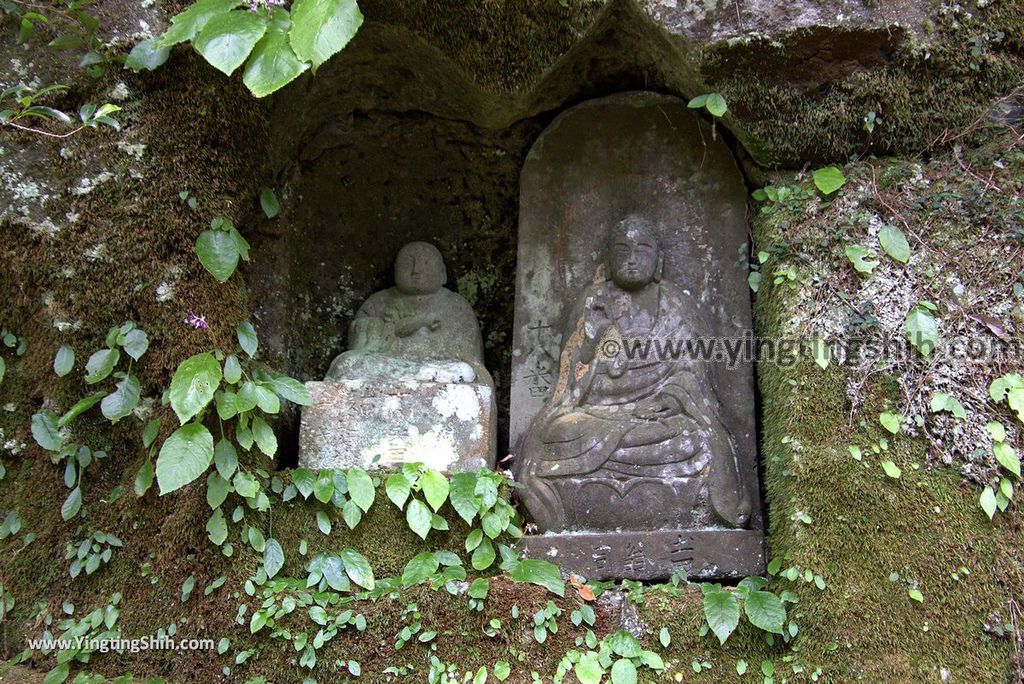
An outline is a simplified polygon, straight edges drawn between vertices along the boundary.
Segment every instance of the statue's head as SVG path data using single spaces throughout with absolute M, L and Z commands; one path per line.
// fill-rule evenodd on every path
M 424 242 L 411 242 L 401 247 L 395 262 L 395 280 L 397 288 L 403 293 L 413 295 L 435 293 L 443 287 L 447 279 L 446 269 L 440 252 L 434 245 Z
M 631 214 L 622 219 L 613 229 L 609 241 L 608 263 L 612 280 L 620 287 L 626 290 L 636 290 L 652 282 L 659 282 L 662 276 L 663 262 L 654 223 L 639 215 Z

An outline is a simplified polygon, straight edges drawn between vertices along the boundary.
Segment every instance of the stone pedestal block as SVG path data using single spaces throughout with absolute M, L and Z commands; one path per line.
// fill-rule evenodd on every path
M 314 403 L 303 409 L 299 441 L 299 465 L 311 469 L 362 467 L 367 470 L 385 468 L 408 462 L 421 462 L 433 469 L 452 472 L 475 471 L 481 467 L 494 467 L 496 446 L 494 393 L 491 386 L 481 383 L 452 383 L 406 380 L 339 379 L 331 381 L 305 383 Z

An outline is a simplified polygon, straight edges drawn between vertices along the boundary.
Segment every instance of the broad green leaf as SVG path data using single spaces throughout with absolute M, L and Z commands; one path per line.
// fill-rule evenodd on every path
M 343 517 L 346 524 L 350 529 L 355 529 L 361 520 L 362 518 L 362 511 L 356 503 L 350 499 L 351 500 L 346 501 L 343 507 Z
M 893 226 L 886 225 L 879 232 L 878 236 L 880 244 L 886 253 L 895 260 L 901 263 L 907 263 L 911 255 L 911 250 L 905 235 L 902 231 Z
M 295 0 L 291 9 L 292 25 L 289 32 L 290 43 L 299 59 L 310 62 L 315 69 L 345 47 L 361 26 L 363 19 L 356 0 Z
M 314 484 L 313 492 L 316 499 L 322 503 L 328 503 L 333 498 L 335 489 L 332 471 L 326 470 L 319 473 Z
M 305 468 L 297 468 L 292 473 L 292 481 L 295 486 L 304 499 L 308 499 L 313 492 L 316 479 L 312 472 Z
M 226 520 L 221 509 L 216 509 L 207 522 L 206 529 L 209 538 L 211 542 L 218 546 L 222 545 L 227 538 L 228 530 Z
M 635 666 L 629 659 L 619 659 L 613 665 L 611 669 L 611 680 L 612 684 L 636 684 L 637 680 L 637 671 Z
M 361 468 L 355 467 L 349 469 L 346 474 L 346 479 L 349 496 L 356 505 L 365 512 L 369 510 L 375 498 L 375 489 L 371 477 Z
M 59 664 L 47 673 L 43 680 L 43 684 L 62 684 L 68 678 L 70 670 L 70 662 L 65 662 L 60 664 Z
M 727 104 L 723 96 L 718 93 L 710 93 L 708 96 L 704 106 L 714 117 L 723 117 L 727 110 Z
M 886 430 L 893 434 L 899 434 L 903 415 L 889 412 L 882 412 L 879 417 L 879 421 Z
M 170 53 L 170 47 L 161 46 L 161 39 L 157 37 L 144 40 L 135 45 L 125 60 L 124 67 L 136 72 L 146 69 L 152 71 L 166 63 Z
M 941 392 L 937 392 L 932 395 L 930 402 L 930 409 L 932 413 L 945 411 L 950 413 L 955 417 L 959 419 L 966 419 L 966 411 L 956 398 L 946 393 Z
M 265 384 L 261 382 L 255 385 L 255 393 L 257 404 L 261 410 L 265 413 L 273 415 L 278 413 L 280 409 L 280 400 L 276 393 L 264 385 Z
M 116 349 L 103 349 L 94 353 L 87 362 L 86 367 L 85 383 L 94 384 L 101 381 L 110 375 L 118 361 L 121 353 Z
M 437 557 L 434 553 L 427 551 L 414 556 L 406 565 L 403 571 L 401 579 L 403 587 L 407 588 L 418 584 L 438 571 L 439 567 L 439 561 Z
M 490 539 L 482 538 L 481 542 L 474 550 L 471 556 L 471 565 L 475 570 L 480 571 L 485 569 L 491 566 L 496 558 L 496 554 L 493 544 Z
M 330 519 L 324 511 L 317 511 L 316 518 L 318 529 L 325 535 L 330 535 L 333 526 Z
M 856 271 L 869 275 L 878 264 L 875 253 L 868 250 L 858 245 L 850 245 L 845 248 L 845 253 L 847 257 L 853 265 Z
M 420 485 L 425 498 L 432 508 L 437 512 L 447 499 L 449 491 L 449 483 L 446 477 L 436 470 L 426 470 L 422 475 L 420 479 Z
M 993 518 L 996 511 L 997 505 L 995 493 L 992 487 L 986 487 L 982 493 L 979 501 L 980 505 L 990 520 Z
M 266 217 L 271 219 L 276 217 L 280 211 L 280 207 L 277 196 L 273 189 L 264 187 L 260 194 L 260 203 Z
M 244 10 L 234 10 L 211 18 L 195 38 L 194 47 L 209 63 L 223 73 L 229 76 L 244 62 L 267 29 L 268 20 L 259 14 Z
M 218 230 L 206 230 L 196 239 L 195 248 L 198 257 L 203 266 L 220 282 L 226 282 L 234 272 L 240 259 L 240 254 L 237 243 L 230 233 Z
M 229 482 L 216 471 L 211 471 L 208 477 L 207 484 L 207 503 L 212 510 L 217 510 L 226 499 L 229 492 Z
M 703 94 L 695 97 L 691 99 L 688 103 L 688 108 L 698 109 L 706 106 L 707 101 L 709 97 L 709 94 Z
M 385 486 L 386 493 L 389 499 L 401 510 L 409 496 L 411 489 L 410 481 L 401 473 L 395 473 L 388 477 Z
M 509 574 L 514 581 L 532 583 L 545 587 L 551 592 L 559 596 L 564 596 L 565 587 L 558 566 L 547 561 L 536 559 L 524 559 Z M 486 539 L 484 543 L 488 543 Z
M 137 496 L 141 497 L 151 488 L 154 477 L 154 466 L 152 460 L 148 456 L 137 474 L 134 483 L 134 490 Z
M 604 670 L 599 661 L 598 653 L 594 651 L 586 651 L 580 658 L 573 667 L 573 671 L 581 684 L 599 684 L 604 674 Z
M 630 633 L 621 629 L 607 636 L 604 643 L 617 655 L 626 658 L 631 658 L 640 657 L 643 650 L 636 638 Z
M 240 470 L 235 475 L 232 480 L 232 485 L 236 493 L 245 498 L 251 498 L 256 496 L 259 490 L 259 484 L 255 477 L 248 473 Z
M 486 598 L 489 592 L 490 586 L 490 579 L 483 577 L 477 577 L 471 584 L 468 591 L 469 597 L 482 600 Z
M 909 311 L 906 317 L 905 324 L 906 335 L 911 344 L 919 350 L 923 356 L 928 357 L 939 342 L 939 335 L 935 320 L 931 312 L 923 306 L 916 306 Z
M 1021 471 L 1020 460 L 1012 447 L 1007 442 L 996 442 L 993 448 L 994 454 L 996 459 L 1001 465 L 1018 478 L 1021 478 Z
M 238 466 L 238 459 L 236 450 L 234 446 L 229 440 L 223 438 L 216 443 L 214 455 L 214 461 L 217 471 L 224 480 L 230 480 L 236 471 Z
M 733 592 L 717 589 L 707 591 L 704 595 L 703 602 L 704 615 L 709 627 L 723 645 L 736 628 L 739 622 L 740 614 L 740 604 Z
M 373 590 L 375 585 L 374 576 L 370 565 L 366 558 L 353 549 L 347 548 L 341 551 L 340 556 L 344 563 L 346 572 L 349 578 L 356 584 L 368 590 Z
M 763 279 L 762 273 L 755 271 L 751 271 L 748 275 L 748 285 L 752 292 L 757 293 L 758 292 Z
M 991 421 L 986 424 L 986 429 L 993 441 L 998 442 L 1005 441 L 1006 437 L 1005 429 L 1003 425 L 996 421 Z
M 73 368 L 75 359 L 75 355 L 74 351 L 70 346 L 62 345 L 58 350 L 54 359 L 53 366 L 54 371 L 59 377 L 63 377 L 69 374 Z
M 263 565 L 268 578 L 274 578 L 283 566 L 285 558 L 283 549 L 278 541 L 274 538 L 270 538 L 266 540 L 263 553 Z
M 121 419 L 130 415 L 139 404 L 141 388 L 138 378 L 133 375 L 128 375 L 117 384 L 114 392 L 103 398 L 101 404 L 101 410 L 104 416 L 113 423 L 117 423 Z
M 224 370 L 223 372 L 224 380 L 230 384 L 235 384 L 242 378 L 242 370 L 236 355 L 232 354 L 226 357 L 224 363 Z
M 479 511 L 479 505 L 476 500 L 475 491 L 478 476 L 474 473 L 457 473 L 452 476 L 450 483 L 450 503 L 462 519 L 468 524 L 472 524 L 473 520 Z
M 1006 400 L 1011 409 L 1015 411 L 1019 420 L 1024 422 L 1024 377 L 1016 373 L 1011 373 L 996 379 L 990 384 L 990 397 L 996 402 Z
M 252 420 L 252 430 L 254 439 L 258 447 L 263 453 L 269 457 L 273 457 L 276 453 L 278 445 L 276 437 L 273 430 L 267 422 L 259 416 L 254 416 Z
M 309 64 L 298 57 L 294 51 L 285 26 L 274 23 L 256 45 L 244 70 L 243 81 L 246 86 L 255 97 L 263 97 L 279 89 L 296 78 L 309 68 Z M 293 18 L 297 7 L 293 6 L 292 12 Z
M 769 592 L 759 590 L 750 593 L 744 601 L 744 611 L 751 623 L 755 626 L 765 631 L 782 635 L 783 626 L 786 616 L 784 604 L 778 596 Z
M 668 648 L 671 643 L 671 636 L 669 631 L 666 627 L 662 627 L 659 633 L 659 641 L 663 648 Z
M 77 515 L 81 508 L 82 504 L 82 493 L 80 487 L 75 487 L 66 499 L 61 508 L 61 514 L 64 521 L 68 521 Z
M 254 357 L 258 349 L 258 338 L 255 330 L 253 326 L 250 322 L 245 322 L 236 327 L 236 334 L 240 346 L 247 354 L 250 358 Z
M 80 400 L 57 421 L 57 427 L 62 428 L 67 425 L 77 417 L 101 401 L 105 395 L 104 391 L 99 391 Z
M 159 40 L 159 47 L 169 47 L 179 43 L 193 40 L 211 18 L 227 12 L 242 4 L 239 0 L 200 0 L 171 19 L 172 25 Z
M 185 423 L 205 408 L 212 398 L 220 383 L 222 375 L 220 365 L 211 353 L 205 352 L 193 356 L 181 363 L 173 376 L 169 392 L 170 403 L 181 423 Z
M 262 553 L 265 551 L 266 543 L 266 538 L 261 530 L 255 527 L 250 526 L 246 528 L 246 535 L 249 545 L 258 553 Z
M 300 406 L 306 406 L 311 405 L 312 401 L 309 393 L 304 384 L 297 380 L 286 375 L 278 373 L 268 373 L 262 382 L 267 385 L 282 398 Z
M 901 469 L 890 460 L 883 460 L 881 465 L 887 476 L 896 479 L 900 478 L 902 473 Z
M 511 672 L 511 667 L 508 661 L 502 660 L 496 662 L 493 667 L 493 673 L 499 681 L 505 681 L 509 676 Z
M 420 501 L 414 498 L 410 502 L 406 512 L 406 518 L 408 526 L 419 536 L 425 540 L 431 528 L 431 523 L 433 516 L 429 508 Z
M 31 430 L 34 440 L 44 449 L 50 451 L 57 451 L 61 449 L 63 445 L 63 439 L 59 431 L 56 416 L 48 409 L 32 415 L 31 426 Z
M 834 193 L 845 184 L 846 179 L 841 170 L 833 165 L 825 168 L 818 169 L 813 172 L 813 180 L 815 185 L 825 196 Z
M 122 349 L 133 359 L 137 361 L 145 354 L 149 347 L 149 342 L 148 337 L 144 331 L 137 328 L 135 328 L 125 333 Z
M 203 474 L 212 462 L 214 453 L 212 435 L 202 424 L 190 423 L 179 428 L 168 437 L 161 448 L 156 466 L 156 475 L 161 495 L 174 491 L 193 481 Z

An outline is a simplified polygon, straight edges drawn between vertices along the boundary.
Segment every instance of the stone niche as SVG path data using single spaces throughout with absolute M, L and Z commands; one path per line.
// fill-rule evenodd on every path
M 764 540 L 756 452 L 753 364 L 744 354 L 731 364 L 725 346 L 748 348 L 752 325 L 746 263 L 737 252 L 747 241 L 745 184 L 729 150 L 712 129 L 675 97 L 633 91 L 583 103 L 561 114 L 534 143 L 521 172 L 516 295 L 512 358 L 510 436 L 523 501 L 541 533 L 524 538 L 526 554 L 552 560 L 589 578 L 661 579 L 681 571 L 694 578 L 740 577 L 764 572 Z M 713 345 L 710 357 L 703 357 L 695 339 Z

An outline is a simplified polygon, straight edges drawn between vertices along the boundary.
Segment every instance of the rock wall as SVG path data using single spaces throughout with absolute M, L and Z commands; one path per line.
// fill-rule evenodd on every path
M 233 344 L 235 324 L 254 317 L 273 363 L 305 380 L 323 373 L 359 300 L 387 282 L 390 258 L 398 244 L 415 237 L 435 240 L 446 255 L 454 285 L 475 304 L 501 398 L 506 395 L 512 308 L 518 170 L 533 139 L 554 116 L 577 101 L 624 90 L 647 89 L 684 97 L 720 91 L 730 108 L 716 126 L 743 165 L 751 188 L 784 182 L 810 184 L 800 169 L 888 154 L 896 159 L 857 166 L 867 178 L 882 163 L 913 171 L 923 159 L 935 181 L 998 200 L 964 219 L 961 246 L 976 271 L 1019 260 L 1019 234 L 1004 236 L 1009 252 L 984 253 L 973 230 L 979 214 L 1019 226 L 1021 110 L 1015 90 L 1024 80 L 1024 6 L 1010 1 L 948 5 L 935 2 L 688 2 L 682 0 L 452 3 L 365 1 L 367 23 L 342 54 L 266 101 L 257 101 L 183 47 L 152 75 L 123 72 L 113 60 L 95 81 L 77 69 L 73 55 L 45 48 L 51 28 L 0 56 L 0 83 L 69 84 L 49 104 L 72 111 L 85 102 L 117 102 L 122 130 L 86 130 L 62 141 L 0 127 L 0 300 L 5 301 L 2 325 L 28 343 L 23 357 L 4 347 L 7 372 L 0 385 L 3 443 L 0 512 L 16 511 L 36 541 L 1 540 L 0 577 L 19 599 L 10 621 L 11 641 L 38 633 L 36 601 L 57 612 L 63 600 L 91 606 L 116 590 L 125 593 L 125 628 L 142 635 L 176 621 L 217 636 L 233 630 L 234 597 L 178 608 L 179 587 L 193 573 L 201 586 L 224 573 L 238 586 L 260 561 L 246 548 L 230 563 L 208 545 L 203 529 L 208 512 L 199 484 L 169 497 L 134 498 L 131 483 L 144 458 L 137 429 L 113 429 L 100 418 L 86 418 L 76 431 L 112 456 L 89 474 L 86 508 L 91 528 L 116 532 L 127 545 L 103 575 L 71 581 L 59 558 L 82 531 L 60 521 L 61 472 L 32 441 L 29 417 L 43 405 L 65 408 L 89 391 L 78 371 L 61 380 L 51 370 L 57 346 L 72 344 L 83 362 L 113 324 L 136 319 L 150 335 L 150 351 L 136 369 L 152 412 L 178 363 L 192 353 Z M 993 626 L 1020 616 L 1014 599 L 1022 590 L 1015 511 L 990 525 L 976 505 L 979 476 L 934 458 L 924 435 L 909 433 L 891 441 L 905 478 L 893 482 L 849 459 L 848 444 L 879 439 L 873 416 L 898 400 L 903 370 L 870 378 L 852 400 L 845 369 L 765 368 L 760 377 L 764 413 L 762 443 L 771 554 L 826 584 L 797 580 L 800 651 L 742 632 L 723 649 L 699 637 L 700 599 L 652 593 L 642 605 L 606 603 L 599 610 L 602 630 L 639 622 L 653 644 L 659 625 L 670 625 L 674 641 L 670 674 L 691 677 L 691 661 L 714 664 L 698 678 L 730 682 L 738 659 L 803 668 L 798 680 L 821 668 L 830 681 L 1019 681 L 1018 649 Z M 824 251 L 791 258 L 802 277 L 849 268 L 834 238 L 863 208 L 819 208 L 816 198 L 774 215 L 751 205 L 755 249 L 800 238 Z M 230 217 L 254 244 L 253 259 L 229 284 L 217 284 L 195 259 L 193 241 L 217 214 Z M 162 27 L 180 6 L 102 0 L 94 5 L 111 58 Z M 441 654 L 475 664 L 496 650 L 483 636 L 484 616 L 424 588 L 417 599 L 437 623 L 454 624 L 458 637 Z M 175 660 L 145 653 L 95 661 L 98 669 L 214 682 L 233 659 Z M 767 284 L 755 299 L 758 332 L 778 331 L 805 314 L 814 292 Z M 382 573 L 397 574 L 418 543 L 396 520 L 378 525 L 387 547 L 359 534 L 342 542 L 363 549 Z M 541 647 L 524 628 L 501 638 L 499 647 L 550 673 L 574 635 L 567 625 L 559 639 Z M 270 675 L 295 666 L 293 656 L 256 638 L 238 637 L 238 644 L 267 652 L 241 673 Z M 543 593 L 503 586 L 487 620 L 518 604 L 528 616 L 545 602 Z M 273 521 L 283 539 L 303 539 L 313 522 L 300 506 L 282 506 Z M 373 607 L 371 642 L 389 640 L 402 606 Z M 354 638 L 337 649 L 361 649 L 365 671 L 378 678 L 393 658 Z M 279 219 L 262 218 L 257 197 L 262 187 L 274 187 L 283 201 Z M 971 161 L 962 154 L 994 140 L 998 150 Z M 196 331 L 184 323 L 190 313 L 205 316 L 210 331 Z M 907 203 L 904 217 L 925 220 L 927 206 Z M 12 46 L 17 28 L 5 19 L 0 44 Z M 922 605 L 906 598 L 911 581 L 925 592 Z M 278 427 L 283 443 L 295 421 L 286 416 Z M 863 124 L 870 111 L 877 116 L 873 132 Z

